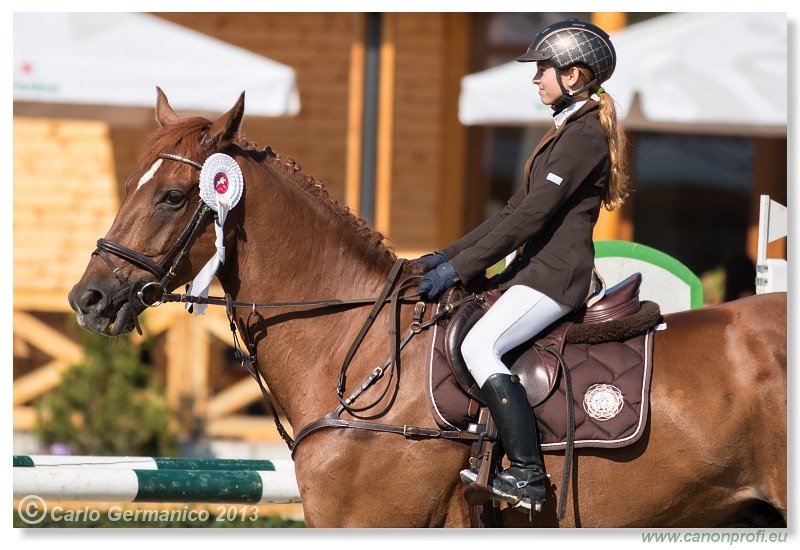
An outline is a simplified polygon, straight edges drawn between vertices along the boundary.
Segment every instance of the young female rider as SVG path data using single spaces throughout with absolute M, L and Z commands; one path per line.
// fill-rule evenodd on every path
M 546 494 L 544 467 L 539 448 L 538 428 L 523 386 L 501 361 L 501 357 L 571 311 L 583 307 L 594 290 L 594 252 L 592 233 L 602 204 L 610 211 L 620 207 L 627 195 L 623 135 L 617 124 L 614 103 L 601 86 L 615 71 L 616 53 L 607 34 L 595 25 L 571 18 L 546 27 L 536 35 L 529 49 L 516 61 L 537 63 L 533 82 L 543 103 L 552 107 L 555 124 L 536 148 L 525 166 L 525 185 L 502 210 L 450 246 L 415 260 L 427 270 L 418 290 L 434 301 L 448 288 L 460 282 L 467 284 L 480 280 L 486 269 L 522 246 L 518 259 L 490 283 L 505 292 L 469 332 L 461 348 L 466 363 L 480 389 L 497 427 L 499 437 L 511 466 L 492 479 L 491 488 L 496 497 L 527 513 L 540 510 Z M 468 485 L 477 478 L 476 470 L 462 470 L 461 477 Z

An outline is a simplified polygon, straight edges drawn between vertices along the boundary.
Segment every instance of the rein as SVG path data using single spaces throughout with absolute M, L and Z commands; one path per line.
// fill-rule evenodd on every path
M 374 298 L 339 299 L 282 303 L 263 303 L 234 301 L 228 293 L 225 298 L 168 293 L 167 289 L 195 241 L 210 219 L 215 216 L 214 211 L 202 201 L 189 222 L 173 245 L 159 262 L 129 248 L 106 239 L 99 239 L 93 255 L 99 255 L 118 279 L 132 307 L 136 299 L 144 307 L 155 307 L 168 302 L 225 306 L 233 337 L 235 351 L 243 366 L 257 382 L 275 422 L 277 430 L 293 454 L 297 446 L 305 437 L 318 430 L 332 427 L 361 429 L 400 434 L 407 437 L 444 438 L 475 441 L 479 436 L 471 432 L 442 430 L 410 426 L 382 424 L 368 421 L 384 414 L 391 405 L 391 400 L 383 411 L 366 417 L 356 415 L 374 407 L 383 400 L 391 386 L 400 352 L 416 334 L 433 325 L 452 311 L 445 309 L 424 323 L 425 303 L 417 300 L 412 323 L 403 338 L 399 338 L 398 324 L 400 304 L 420 295 L 402 295 L 402 291 L 421 277 L 410 277 L 402 281 L 392 293 L 406 259 L 397 259 L 379 296 Z M 293 440 L 284 429 L 272 399 L 266 389 L 258 365 L 253 335 L 248 333 L 246 342 L 250 361 L 248 365 L 240 346 L 233 312 L 236 307 L 250 309 L 247 326 L 253 326 L 249 319 L 260 309 L 305 307 L 320 308 L 373 304 L 372 309 L 343 360 L 336 390 L 340 405 L 324 417 L 302 428 Z M 372 372 L 352 394 L 345 398 L 346 372 L 357 350 L 386 303 L 393 305 L 389 316 L 390 357 Z M 120 258 L 154 275 L 158 281 L 131 286 L 127 278 L 114 263 L 110 255 Z M 352 406 L 357 399 L 388 372 L 389 376 L 385 390 L 372 403 L 359 407 Z M 182 162 L 201 171 L 202 164 L 175 154 L 161 153 L 159 158 Z M 341 419 L 341 414 L 346 411 L 358 420 Z M 142 332 L 134 311 L 135 326 L 140 336 Z
M 400 283 L 394 293 L 388 296 L 396 282 L 405 260 L 397 259 L 378 298 L 337 299 L 299 302 L 266 303 L 235 301 L 227 293 L 224 298 L 195 296 L 184 294 L 165 294 L 160 303 L 174 302 L 225 306 L 234 342 L 234 349 L 243 367 L 256 381 L 272 415 L 277 429 L 293 455 L 298 444 L 310 434 L 325 428 L 351 428 L 400 434 L 406 437 L 455 439 L 475 442 L 480 436 L 471 432 L 454 430 L 450 431 L 404 425 L 391 425 L 367 421 L 382 415 L 385 411 L 365 417 L 359 417 L 357 413 L 368 410 L 377 405 L 386 395 L 396 368 L 399 353 L 413 337 L 452 313 L 452 308 L 443 308 L 439 313 L 424 321 L 425 303 L 417 301 L 412 321 L 404 336 L 399 340 L 397 327 L 398 309 L 403 302 L 413 301 L 418 295 L 403 295 L 401 291 L 418 282 L 419 276 L 407 278 Z M 296 435 L 296 439 L 292 439 L 283 427 L 271 397 L 267 391 L 259 370 L 254 337 L 249 333 L 246 341 L 249 357 L 242 352 L 232 311 L 237 308 L 250 309 L 247 325 L 252 326 L 250 319 L 260 309 L 314 307 L 324 308 L 348 305 L 362 305 L 373 304 L 373 308 L 347 353 L 341 367 L 337 389 L 340 405 L 323 417 L 306 425 Z M 389 336 L 391 341 L 389 358 L 371 372 L 349 397 L 343 398 L 347 370 L 354 355 L 383 306 L 391 303 Z M 352 405 L 363 393 L 378 382 L 388 371 L 389 382 L 379 397 L 370 404 L 357 408 Z M 340 417 L 344 411 L 354 416 L 357 420 L 347 420 Z

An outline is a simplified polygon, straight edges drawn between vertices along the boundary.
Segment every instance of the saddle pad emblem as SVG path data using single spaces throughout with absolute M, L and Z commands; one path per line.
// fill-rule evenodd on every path
M 589 387 L 585 394 L 583 402 L 583 408 L 589 416 L 598 421 L 606 421 L 615 417 L 622 409 L 624 401 L 622 394 L 619 389 L 612 385 L 604 384 L 596 384 Z

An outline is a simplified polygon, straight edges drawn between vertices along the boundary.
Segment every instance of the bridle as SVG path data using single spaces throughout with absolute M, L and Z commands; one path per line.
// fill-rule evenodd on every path
M 160 305 L 162 296 L 166 293 L 178 270 L 201 231 L 214 216 L 214 212 L 206 203 L 201 200 L 191 219 L 182 231 L 174 244 L 158 262 L 132 249 L 104 238 L 98 239 L 96 250 L 92 253 L 99 256 L 109 267 L 122 286 L 132 307 L 137 302 L 148 308 Z M 128 279 L 114 263 L 110 255 L 118 257 L 155 276 L 158 281 L 132 286 Z M 202 165 L 188 158 L 173 154 L 161 153 L 158 158 L 183 162 L 201 171 Z M 142 334 L 137 317 L 134 313 L 134 320 L 138 333 Z
M 412 276 L 397 284 L 398 277 L 406 260 L 397 259 L 379 296 L 374 298 L 339 299 L 286 303 L 259 303 L 234 301 L 228 293 L 224 298 L 168 293 L 169 287 L 185 257 L 207 223 L 217 214 L 202 199 L 191 219 L 167 253 L 158 262 L 130 248 L 103 238 L 99 239 L 93 255 L 98 255 L 110 268 L 122 286 L 131 306 L 137 303 L 145 307 L 155 307 L 167 302 L 180 302 L 190 304 L 208 304 L 225 306 L 233 337 L 236 354 L 242 361 L 242 365 L 255 379 L 271 412 L 278 431 L 293 453 L 300 441 L 312 433 L 324 428 L 351 428 L 400 434 L 408 438 L 441 438 L 473 442 L 480 436 L 466 431 L 423 428 L 407 425 L 391 425 L 366 421 L 377 416 L 362 417 L 357 414 L 377 405 L 388 391 L 389 385 L 378 399 L 366 406 L 355 408 L 353 402 L 387 373 L 390 381 L 395 371 L 400 350 L 416 335 L 452 313 L 452 308 L 445 309 L 424 322 L 425 303 L 417 300 L 412 323 L 404 336 L 400 337 L 396 324 L 400 303 L 419 298 L 418 294 L 402 294 L 421 277 Z M 336 388 L 340 405 L 324 417 L 307 425 L 292 439 L 283 427 L 276 409 L 262 379 L 257 363 L 254 337 L 249 334 L 245 342 L 249 352 L 250 364 L 245 363 L 246 356 L 240 351 L 233 308 L 248 308 L 254 315 L 257 309 L 298 307 L 309 308 L 339 307 L 369 304 L 373 307 L 344 359 Z M 353 393 L 345 397 L 345 375 L 352 358 L 386 302 L 392 304 L 389 333 L 392 340 L 390 357 L 377 367 Z M 110 255 L 120 258 L 154 275 L 157 280 L 131 286 L 127 278 L 114 263 Z M 161 153 L 158 158 L 182 162 L 202 171 L 203 165 L 177 154 Z M 345 411 L 354 416 L 356 420 L 346 420 L 340 417 Z M 133 316 L 137 332 L 142 333 L 135 310 Z

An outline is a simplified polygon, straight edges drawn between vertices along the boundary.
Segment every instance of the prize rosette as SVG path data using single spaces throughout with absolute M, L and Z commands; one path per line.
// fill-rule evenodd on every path
M 241 197 L 244 184 L 243 175 L 239 166 L 233 158 L 223 153 L 217 153 L 210 156 L 204 163 L 201 170 L 199 186 L 202 200 L 217 213 L 214 223 L 216 253 L 209 260 L 195 277 L 187 293 L 192 296 L 207 297 L 210 283 L 219 268 L 225 261 L 225 251 L 223 227 L 228 213 L 237 204 Z M 187 309 L 193 310 L 196 315 L 204 315 L 207 304 L 187 304 Z
M 200 175 L 200 194 L 202 199 L 209 207 L 218 212 L 220 206 L 228 210 L 232 209 L 239 201 L 243 192 L 244 182 L 242 171 L 234 159 L 223 153 L 214 153 L 204 163 Z

